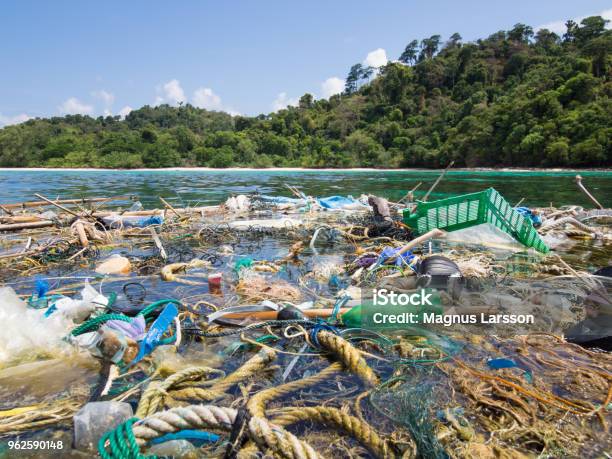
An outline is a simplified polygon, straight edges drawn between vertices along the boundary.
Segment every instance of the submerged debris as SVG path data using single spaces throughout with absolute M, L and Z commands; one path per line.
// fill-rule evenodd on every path
M 503 207 L 508 224 L 497 224 L 511 240 L 480 227 L 448 238 L 452 205 L 460 206 L 466 199 L 434 203 L 392 203 L 375 196 L 312 198 L 289 186 L 295 197 L 235 195 L 218 207 L 175 207 L 162 198 L 164 210 L 123 209 L 101 210 L 111 200 L 41 202 L 55 207 L 58 214 L 31 214 L 25 205 L 2 217 L 0 270 L 0 444 L 13 438 L 48 439 L 50 431 L 68 449 L 95 449 L 103 458 L 138 458 L 147 453 L 195 457 L 253 457 L 259 453 L 276 457 L 547 457 L 599 456 L 612 447 L 608 432 L 612 402 L 612 358 L 609 352 L 584 348 L 567 341 L 604 340 L 612 335 L 610 292 L 612 283 L 601 268 L 610 265 L 610 209 Z M 437 299 L 432 309 L 417 310 L 416 316 L 437 318 L 431 326 L 372 327 L 367 319 L 371 291 L 377 287 L 409 296 L 430 289 Z M 52 367 L 64 377 L 42 394 L 22 382 L 31 374 L 45 375 Z M 459 319 L 449 327 L 445 320 L 469 314 L 485 316 L 496 328 L 484 329 Z M 511 313 L 537 317 L 535 328 L 502 322 Z M 509 206 L 490 190 L 477 199 L 493 199 L 486 205 Z M 495 224 L 494 217 L 482 215 L 473 222 Z M 518 244 L 516 240 L 532 245 L 545 255 Z M 426 209 L 438 209 L 435 218 Z

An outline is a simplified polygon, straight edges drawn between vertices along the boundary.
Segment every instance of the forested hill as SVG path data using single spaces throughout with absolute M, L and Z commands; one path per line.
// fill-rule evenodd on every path
M 146 107 L 131 112 L 124 120 L 114 117 L 67 116 L 33 120 L 0 129 L 0 167 L 101 167 L 120 168 L 190 166 L 226 167 L 230 166 L 375 167 L 442 167 L 454 159 L 456 167 L 494 166 L 573 167 L 612 166 L 612 81 L 612 34 L 600 16 L 585 18 L 580 25 L 568 20 L 566 33 L 561 37 L 547 30 L 534 31 L 523 23 L 472 43 L 464 43 L 457 33 L 444 42 L 439 35 L 409 42 L 399 59 L 376 71 L 357 64 L 350 69 L 344 94 L 320 101 L 305 93 L 298 106 L 256 117 L 231 116 L 224 113 L 207 111 L 190 105 Z

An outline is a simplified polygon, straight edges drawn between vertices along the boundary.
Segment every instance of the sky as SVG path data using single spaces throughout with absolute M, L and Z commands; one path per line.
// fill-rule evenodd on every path
M 142 0 L 92 2 L 61 0 L 3 0 L 0 4 L 0 126 L 21 122 L 30 118 L 80 113 L 95 116 L 110 114 L 125 116 L 130 110 L 146 105 L 188 103 L 208 109 L 246 115 L 268 113 L 295 103 L 307 91 L 320 99 L 341 91 L 350 66 L 359 62 L 376 67 L 398 57 L 408 42 L 440 33 L 444 41 L 454 32 L 460 32 L 465 42 L 483 38 L 499 30 L 509 30 L 517 21 L 563 33 L 565 20 L 600 14 L 612 20 L 612 0 L 514 0 L 510 2 L 437 0 L 382 0 L 378 2 L 355 0 L 330 0 L 172 1 Z

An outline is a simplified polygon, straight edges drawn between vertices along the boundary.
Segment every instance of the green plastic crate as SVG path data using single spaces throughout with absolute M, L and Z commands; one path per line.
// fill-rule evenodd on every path
M 451 232 L 484 223 L 490 223 L 507 233 L 527 247 L 531 247 L 542 253 L 548 253 L 550 248 L 542 241 L 530 220 L 514 210 L 510 204 L 492 187 L 483 191 L 430 202 L 418 202 L 416 210 L 413 214 L 408 208 L 403 211 L 403 222 L 414 229 L 418 234 L 422 234 L 433 229 L 437 228 Z

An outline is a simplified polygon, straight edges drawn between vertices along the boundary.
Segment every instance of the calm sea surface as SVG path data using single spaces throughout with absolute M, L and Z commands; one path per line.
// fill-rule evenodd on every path
M 441 171 L 421 170 L 377 171 L 293 171 L 263 170 L 254 171 L 228 170 L 204 171 L 166 170 L 128 171 L 62 171 L 0 170 L 0 203 L 18 202 L 35 199 L 34 192 L 52 198 L 76 198 L 121 195 L 136 195 L 146 208 L 160 207 L 159 195 L 178 205 L 216 204 L 234 194 L 259 192 L 265 194 L 291 195 L 285 184 L 295 185 L 309 195 L 317 196 L 373 194 L 383 196 L 391 200 L 398 199 L 418 183 L 423 182 L 416 194 L 422 196 L 439 175 Z M 453 195 L 478 191 L 491 187 L 495 188 L 513 205 L 523 198 L 525 205 L 533 206 L 577 204 L 592 207 L 574 183 L 575 174 L 580 173 L 585 184 L 604 206 L 612 206 L 612 171 L 474 171 L 458 170 L 449 172 L 429 199 L 437 199 Z

